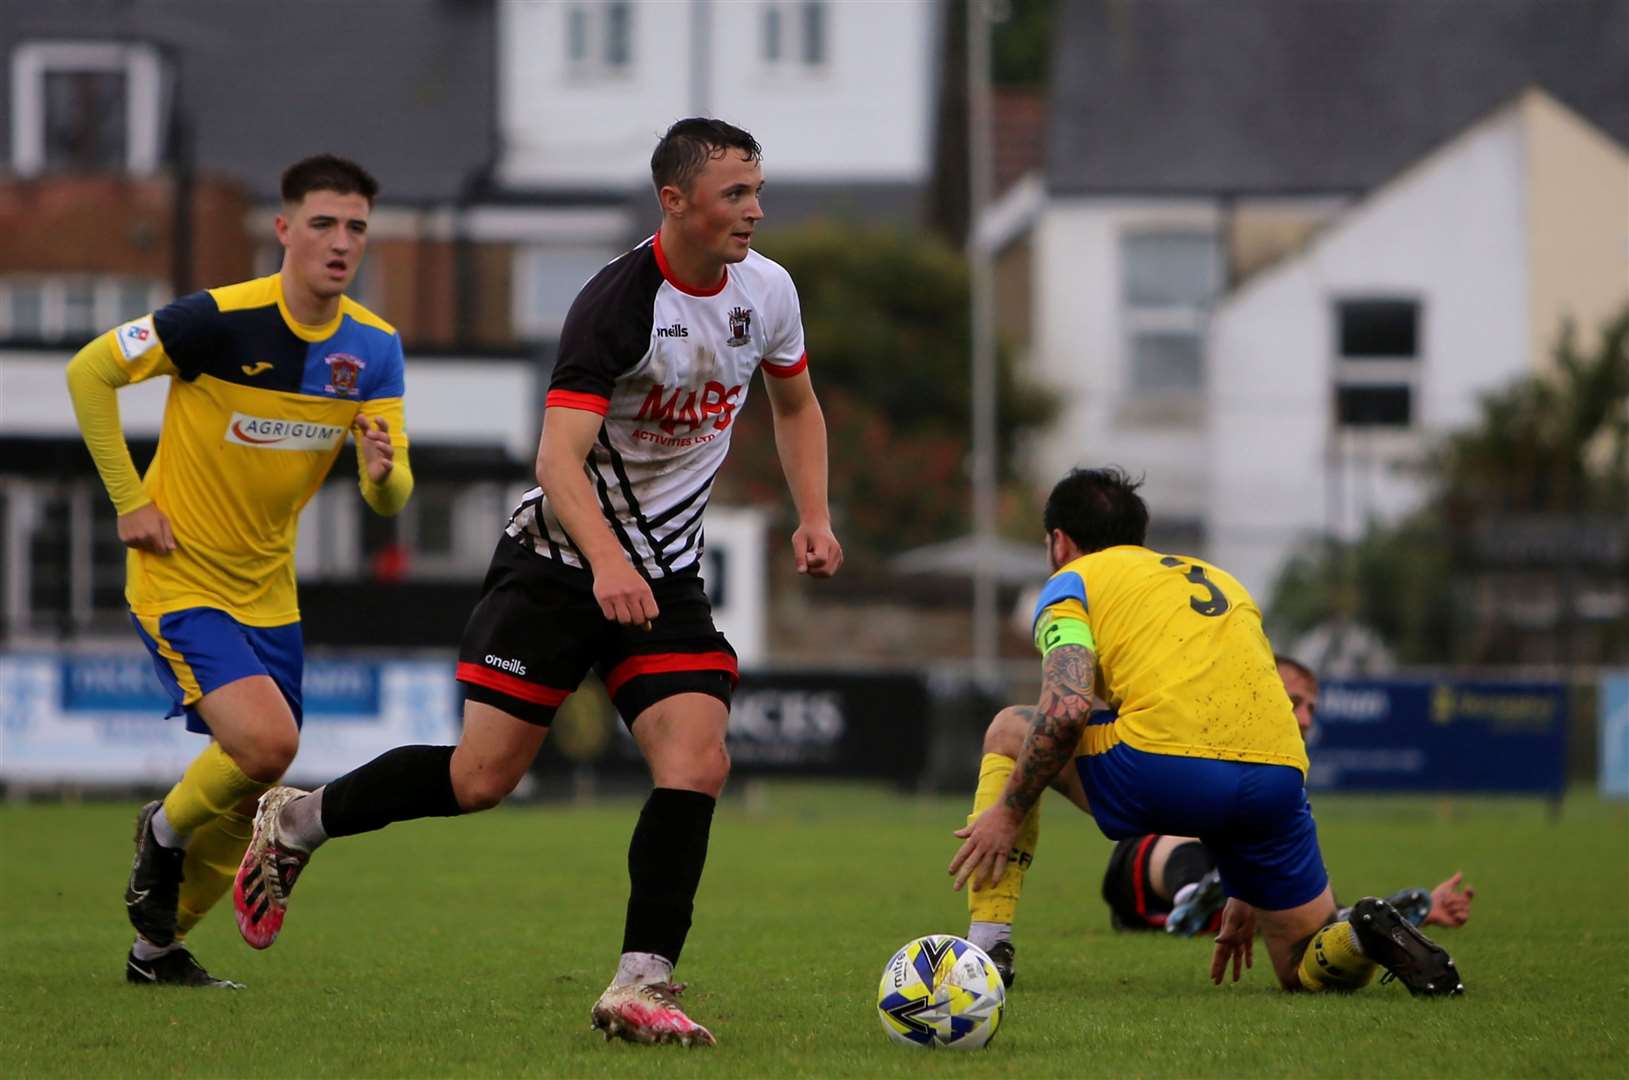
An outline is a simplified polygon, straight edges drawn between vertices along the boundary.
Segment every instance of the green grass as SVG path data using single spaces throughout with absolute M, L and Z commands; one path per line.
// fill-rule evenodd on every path
M 1243 984 L 1215 989 L 1204 976 L 1210 950 L 1204 942 L 1112 934 L 1097 889 L 1109 843 L 1062 801 L 1048 797 L 1039 860 L 1030 875 L 1018 933 L 1020 975 L 1002 1031 L 986 1052 L 930 1054 L 890 1044 L 874 1016 L 875 985 L 892 951 L 919 933 L 965 930 L 964 898 L 950 892 L 944 871 L 966 800 L 905 798 L 863 787 L 772 786 L 721 808 L 682 974 L 693 1014 L 721 1036 L 713 1052 L 605 1044 L 587 1030 L 587 1010 L 609 975 L 620 942 L 627 842 L 636 803 L 503 809 L 474 820 L 416 822 L 326 847 L 302 883 L 281 942 L 263 954 L 241 944 L 225 904 L 192 936 L 196 952 L 211 970 L 249 984 L 241 994 L 129 988 L 121 971 L 129 937 L 119 897 L 127 865 L 132 804 L 0 808 L 0 1071 L 9 1076 L 653 1076 L 1290 1076 L 1454 1077 L 1624 1075 L 1629 1031 L 1629 820 L 1625 806 L 1575 796 L 1557 820 L 1536 801 L 1318 798 L 1323 848 L 1343 897 L 1434 883 L 1460 868 L 1479 891 L 1469 927 L 1439 934 L 1458 959 L 1469 993 L 1458 1001 L 1414 1001 L 1396 984 L 1345 997 L 1278 994 L 1263 956 Z

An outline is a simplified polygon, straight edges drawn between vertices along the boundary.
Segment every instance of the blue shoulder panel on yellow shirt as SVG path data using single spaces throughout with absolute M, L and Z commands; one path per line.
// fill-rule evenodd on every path
M 1083 580 L 1077 572 L 1069 571 L 1054 575 L 1045 585 L 1037 601 L 1032 620 L 1032 627 L 1049 607 L 1071 599 L 1078 601 L 1083 611 L 1089 609 Z
M 399 336 L 378 320 L 361 321 L 347 310 L 335 332 L 326 339 L 308 343 L 304 381 L 300 392 L 312 395 L 362 400 L 402 396 L 404 392 L 403 354 Z

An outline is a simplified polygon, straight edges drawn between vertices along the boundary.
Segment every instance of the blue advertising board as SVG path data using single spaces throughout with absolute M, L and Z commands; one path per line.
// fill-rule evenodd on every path
M 66 655 L 61 662 L 61 706 L 67 712 L 141 712 L 163 717 L 173 702 L 159 681 L 151 659 L 143 654 L 109 654 Z M 380 712 L 379 663 L 371 661 L 319 659 L 305 662 L 303 674 L 303 708 L 307 715 L 371 716 Z
M 196 757 L 204 737 L 187 733 L 181 722 L 164 718 L 172 705 L 147 654 L 130 649 L 104 653 L 0 652 L 0 784 L 93 784 L 170 783 Z M 457 741 L 459 696 L 450 659 L 385 660 L 360 656 L 323 656 L 306 661 L 303 682 L 304 728 L 290 775 L 296 782 L 323 782 L 401 744 Z
M 1316 725 L 1307 743 L 1311 767 L 1309 785 L 1327 790 L 1500 792 L 1560 795 L 1565 787 L 1567 688 L 1562 683 L 1400 679 L 1330 681 L 1320 691 Z
M 1600 681 L 1599 692 L 1600 744 L 1599 783 L 1602 795 L 1629 799 L 1629 672 L 1603 675 Z

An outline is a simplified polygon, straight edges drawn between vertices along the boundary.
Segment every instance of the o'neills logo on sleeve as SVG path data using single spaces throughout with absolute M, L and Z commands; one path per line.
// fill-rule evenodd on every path
M 347 430 L 344 426 L 286 419 L 258 417 L 234 412 L 225 434 L 225 441 L 239 445 L 270 450 L 303 451 L 321 451 L 333 449 L 344 439 Z

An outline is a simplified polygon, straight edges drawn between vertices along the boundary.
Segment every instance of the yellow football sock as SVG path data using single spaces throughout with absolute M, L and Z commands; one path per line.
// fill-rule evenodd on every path
M 253 832 L 253 818 L 234 808 L 195 830 L 189 841 L 183 866 L 184 878 L 180 889 L 177 917 L 177 937 L 181 938 L 198 923 L 230 887 Z
M 212 740 L 207 747 L 188 767 L 180 781 L 166 796 L 163 808 L 167 821 L 176 832 L 185 837 L 229 811 L 244 798 L 261 794 L 274 785 L 254 780 L 246 775 L 224 751 L 218 742 Z
M 1023 821 L 1002 877 L 994 883 L 983 888 L 974 886 L 969 888 L 969 905 L 972 921 L 1012 924 L 1022 890 L 1023 876 L 1032 862 L 1038 841 L 1040 805 L 1038 801 Z M 990 753 L 983 756 L 972 813 L 969 822 L 998 802 L 1016 763 L 1012 757 Z
M 1349 922 L 1341 921 L 1326 925 L 1315 934 L 1303 954 L 1298 971 L 1301 983 L 1307 990 L 1356 990 L 1370 982 L 1378 965 L 1362 953 L 1357 944 L 1355 934 Z

